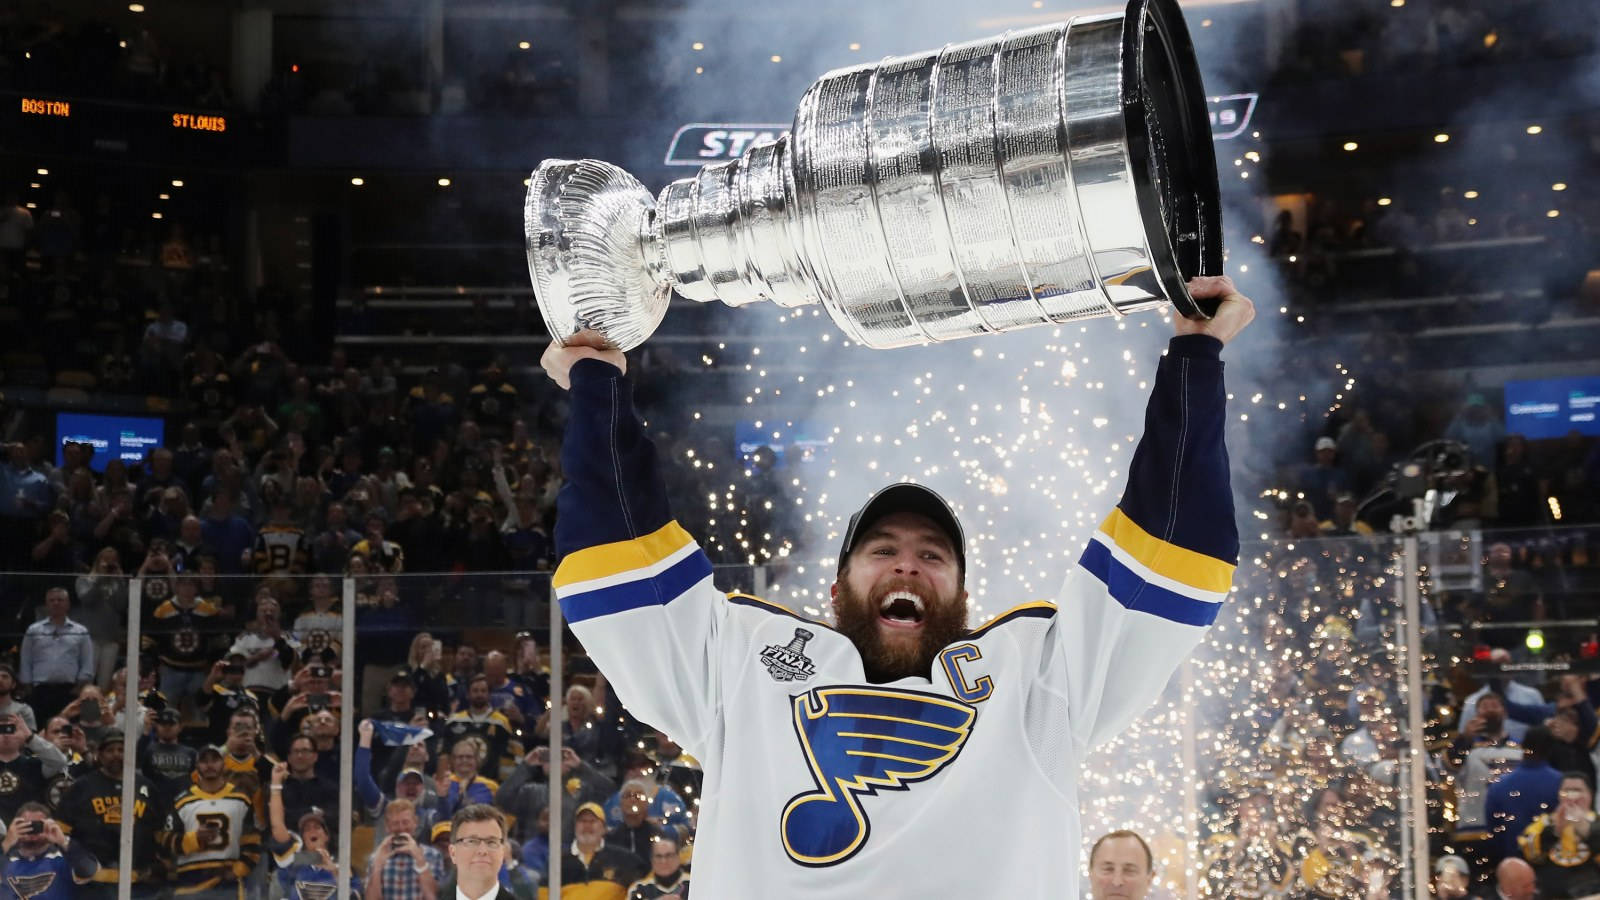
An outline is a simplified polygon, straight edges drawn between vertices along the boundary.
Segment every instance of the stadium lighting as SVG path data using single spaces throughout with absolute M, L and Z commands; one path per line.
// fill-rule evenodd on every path
M 531 49 L 531 42 L 527 41 L 520 41 L 518 45 L 519 49 L 523 50 L 527 50 Z
M 695 51 L 700 51 L 704 50 L 705 46 L 703 42 L 696 41 L 691 45 L 691 49 Z
M 451 184 L 451 179 L 447 178 L 439 178 L 437 181 L 438 186 L 443 187 L 449 187 Z
M 49 171 L 45 168 L 38 168 L 36 171 L 37 175 L 42 176 L 49 176 Z
M 1563 182 L 1557 182 L 1552 185 L 1551 189 L 1558 192 L 1561 191 L 1565 191 L 1567 188 L 1567 184 Z
M 179 188 L 184 187 L 184 182 L 180 179 L 175 179 L 171 181 L 172 187 Z
M 135 2 L 128 5 L 129 12 L 137 13 L 141 13 L 145 12 L 145 8 L 144 4 Z
M 162 193 L 157 196 L 159 200 L 165 201 L 170 199 L 170 194 L 166 193 Z
M 1446 143 L 1450 140 L 1450 136 L 1446 133 L 1436 133 L 1433 138 L 1434 142 L 1442 144 Z
M 1560 213 L 1559 209 L 1551 209 L 1547 211 L 1546 216 L 1553 219 L 1559 217 Z
M 1530 135 L 1537 135 L 1543 132 L 1542 126 L 1537 124 L 1527 126 L 1526 133 Z
M 152 212 L 152 218 L 158 220 L 163 218 L 163 214 L 160 212 Z
M 782 60 L 782 56 L 775 54 L 770 57 L 770 61 L 773 63 L 780 63 Z
M 1479 192 L 1476 190 L 1468 190 L 1463 193 L 1463 197 L 1466 199 L 1475 199 L 1479 197 Z
M 859 51 L 861 48 L 861 44 L 857 42 L 853 42 L 848 45 L 848 49 L 852 51 Z
M 1391 198 L 1387 197 L 1382 197 L 1377 200 L 1377 205 L 1385 207 L 1390 206 L 1392 202 Z
M 360 187 L 364 185 L 364 179 L 360 177 L 353 177 L 349 180 L 352 186 Z
M 1348 152 L 1354 151 L 1359 148 L 1359 144 L 1354 141 L 1348 141 L 1343 144 L 1343 149 Z

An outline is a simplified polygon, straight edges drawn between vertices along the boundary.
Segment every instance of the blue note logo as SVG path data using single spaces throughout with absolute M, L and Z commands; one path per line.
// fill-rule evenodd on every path
M 18 876 L 8 875 L 6 879 L 6 883 L 20 900 L 29 900 L 48 891 L 54 882 L 56 873 L 51 870 L 39 873 Z
M 976 717 L 975 707 L 944 696 L 887 688 L 843 686 L 816 688 L 792 699 L 794 725 L 817 789 L 794 796 L 783 810 L 779 832 L 788 856 L 799 864 L 814 867 L 834 865 L 850 858 L 866 846 L 871 826 L 861 801 L 882 789 L 907 790 L 911 784 L 932 778 L 957 756 L 969 737 Z
M 299 891 L 302 900 L 328 900 L 337 891 L 337 884 L 319 881 L 315 882 L 301 881 L 296 881 L 295 885 Z

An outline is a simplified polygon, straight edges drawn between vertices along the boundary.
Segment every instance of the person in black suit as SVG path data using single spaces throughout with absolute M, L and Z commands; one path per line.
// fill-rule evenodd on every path
M 505 858 L 508 838 L 505 817 L 499 810 L 486 804 L 467 804 L 458 809 L 451 820 L 449 852 L 455 873 L 438 891 L 440 900 L 536 900 L 533 896 L 508 888 L 501 884 L 499 876 Z

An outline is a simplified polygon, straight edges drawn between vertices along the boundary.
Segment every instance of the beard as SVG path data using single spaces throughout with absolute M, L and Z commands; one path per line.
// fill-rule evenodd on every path
M 852 641 L 862 658 L 867 680 L 873 683 L 884 683 L 914 675 L 931 679 L 932 662 L 942 649 L 967 634 L 967 609 L 958 592 L 955 596 L 925 598 L 925 609 L 920 631 L 912 640 L 885 640 L 879 614 L 882 599 L 895 590 L 909 590 L 921 595 L 926 589 L 923 585 L 904 579 L 892 578 L 879 582 L 865 598 L 855 592 L 841 573 L 835 605 L 836 629 Z

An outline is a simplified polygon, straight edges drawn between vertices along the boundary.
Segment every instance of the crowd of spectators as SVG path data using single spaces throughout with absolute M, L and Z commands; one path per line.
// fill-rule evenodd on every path
M 1324 423 L 1299 461 L 1284 468 L 1284 536 L 1299 538 L 1389 531 L 1393 514 L 1413 515 L 1397 466 L 1416 460 L 1429 475 L 1428 485 L 1448 493 L 1428 524 L 1459 528 L 1530 529 L 1563 523 L 1588 524 L 1600 516 L 1600 441 L 1575 431 L 1560 439 L 1531 442 L 1521 434 L 1507 432 L 1501 416 L 1481 390 L 1468 392 L 1439 430 L 1418 434 L 1410 412 L 1389 398 L 1369 406 L 1360 400 L 1345 404 Z
M 87 895 L 111 896 L 119 863 L 148 891 L 326 899 L 335 860 L 348 856 L 369 896 L 444 898 L 482 854 L 495 855 L 506 891 L 529 900 L 548 876 L 550 728 L 562 729 L 562 881 L 596 886 L 596 896 L 685 896 L 700 784 L 698 766 L 669 736 L 631 718 L 585 658 L 549 659 L 532 631 L 543 617 L 559 465 L 560 397 L 501 357 L 460 362 L 444 347 L 422 366 L 376 355 L 358 360 L 317 340 L 306 306 L 269 287 L 244 302 L 215 222 L 150 218 L 105 194 L 81 210 L 64 190 L 47 201 L 0 203 L 0 304 L 36 326 L 38 366 L 7 357 L 7 382 L 160 397 L 171 439 L 139 459 L 109 459 L 83 444 L 54 447 L 49 425 L 28 412 L 0 411 L 15 430 L 0 470 L 0 853 L 7 878 L 48 871 Z M 1600 658 L 1600 633 L 1530 629 L 1525 621 L 1594 615 L 1595 565 L 1588 531 L 1550 528 L 1600 518 L 1600 443 L 1579 434 L 1539 445 L 1503 430 L 1490 390 L 1411 377 L 1404 341 L 1372 333 L 1360 345 L 1285 356 L 1285 365 L 1354 370 L 1382 390 L 1351 390 L 1310 421 L 1289 455 L 1248 472 L 1250 487 L 1278 491 L 1285 544 L 1241 576 L 1264 600 L 1214 629 L 1201 663 L 1237 714 L 1202 727 L 1209 784 L 1203 893 L 1208 896 L 1397 897 L 1405 733 L 1385 532 L 1391 515 L 1410 511 L 1396 468 L 1414 458 L 1449 496 L 1433 525 L 1492 529 L 1473 587 L 1442 589 L 1424 599 L 1430 653 L 1426 768 L 1436 893 L 1460 897 L 1491 877 L 1561 896 L 1600 890 L 1591 738 L 1600 683 L 1583 675 L 1508 678 L 1497 665 Z M 1476 216 L 1452 193 L 1428 211 L 1313 203 L 1302 227 L 1280 218 L 1262 240 L 1309 294 L 1341 278 L 1350 253 L 1491 237 L 1546 237 L 1578 260 L 1593 258 L 1594 241 L 1580 215 L 1549 219 L 1529 196 Z M 1425 30 L 1391 3 L 1321 31 L 1304 23 L 1301 56 L 1323 74 L 1592 52 L 1594 30 L 1549 27 L 1539 15 L 1505 25 L 1462 3 L 1429 4 Z M 165 57 L 153 39 L 0 20 L 0 88 L 112 85 L 128 99 L 227 105 L 218 70 Z M 794 533 L 771 457 L 688 446 L 665 421 L 653 422 L 681 511 L 713 508 L 703 542 L 718 562 L 752 562 L 750 536 Z M 447 79 L 427 110 L 559 113 L 571 100 L 571 78 L 514 52 L 502 71 L 472 84 Z M 373 63 L 364 76 L 270 86 L 294 111 L 382 114 L 411 89 Z M 336 847 L 342 710 L 354 711 L 355 848 Z M 134 857 L 120 859 L 123 729 L 133 721 L 138 737 Z M 345 616 L 358 632 L 356 697 L 341 695 Z M 127 616 L 139 616 L 142 643 L 126 647 Z M 736 497 L 723 473 L 750 470 Z M 128 664 L 137 665 L 138 693 L 124 696 Z M 549 697 L 552 666 L 571 688 Z
M 330 884 L 339 857 L 340 711 L 359 703 L 351 788 L 357 817 L 351 863 L 370 894 L 434 897 L 454 877 L 452 820 L 479 803 L 502 812 L 502 840 L 467 849 L 491 849 L 508 892 L 532 900 L 549 865 L 549 729 L 562 731 L 563 834 L 574 843 L 562 857 L 564 883 L 606 897 L 685 894 L 700 782 L 699 766 L 665 735 L 628 718 L 604 678 L 571 659 L 572 682 L 560 704 L 549 705 L 548 660 L 531 634 L 519 633 L 505 650 L 487 649 L 461 637 L 447 647 L 428 632 L 413 632 L 405 666 L 383 666 L 376 701 L 341 695 L 340 610 L 325 579 L 311 579 L 304 610 L 287 619 L 267 582 L 257 588 L 252 619 L 232 632 L 216 627 L 227 603 L 208 576 L 183 574 L 166 600 L 144 606 L 149 629 L 138 654 L 139 692 L 130 701 L 123 692 L 125 671 L 94 672 L 98 648 L 116 648 L 115 638 L 93 639 L 84 623 L 94 612 L 63 587 L 46 588 L 43 616 L 26 630 L 13 664 L 0 664 L 0 815 L 9 852 L 35 811 L 81 848 L 64 854 L 85 895 L 113 896 L 118 864 L 130 868 L 138 891 L 243 897 L 325 898 L 306 884 Z M 135 853 L 124 861 L 119 838 L 126 717 L 137 731 Z
M 1250 602 L 1219 619 L 1198 659 L 1195 683 L 1207 686 L 1196 738 L 1207 779 L 1201 804 L 1207 838 L 1201 896 L 1397 897 L 1408 831 L 1406 762 L 1414 748 L 1424 769 L 1430 859 L 1422 877 L 1432 876 L 1437 897 L 1495 896 L 1495 881 L 1505 896 L 1581 897 L 1600 891 L 1600 844 L 1594 843 L 1595 703 L 1600 700 L 1594 636 L 1585 630 L 1569 643 L 1552 631 L 1542 652 L 1523 642 L 1527 629 L 1476 628 L 1479 610 L 1521 615 L 1542 605 L 1540 574 L 1514 564 L 1508 544 L 1490 545 L 1478 587 L 1426 581 L 1422 603 L 1423 734 L 1409 734 L 1400 603 L 1393 592 L 1390 552 L 1365 538 L 1349 536 L 1331 540 L 1278 542 L 1242 565 L 1235 583 Z
M 417 68 L 373 62 L 383 56 L 373 53 L 352 70 L 343 63 L 343 52 L 320 63 L 313 58 L 291 77 L 282 75 L 272 84 L 269 108 L 296 115 L 329 116 L 461 115 L 558 117 L 576 115 L 576 81 L 562 60 L 551 52 L 532 53 L 509 46 L 499 54 L 464 46 L 458 55 L 450 55 L 446 71 L 437 79 L 425 79 Z M 505 44 L 502 36 L 494 44 Z
M 1273 69 L 1273 80 L 1280 82 L 1399 73 L 1409 76 L 1431 70 L 1547 60 L 1595 53 L 1600 24 L 1594 7 L 1558 9 L 1537 0 L 1518 0 L 1487 5 L 1467 0 L 1364 0 L 1345 4 L 1296 3 L 1297 17 Z
M 147 27 L 121 30 L 100 22 L 76 22 L 61 14 L 30 15 L 19 6 L 0 13 L 0 90 L 21 90 L 60 95 L 145 103 L 167 103 L 200 108 L 226 108 L 233 104 L 223 66 L 205 54 L 166 45 L 159 34 Z

